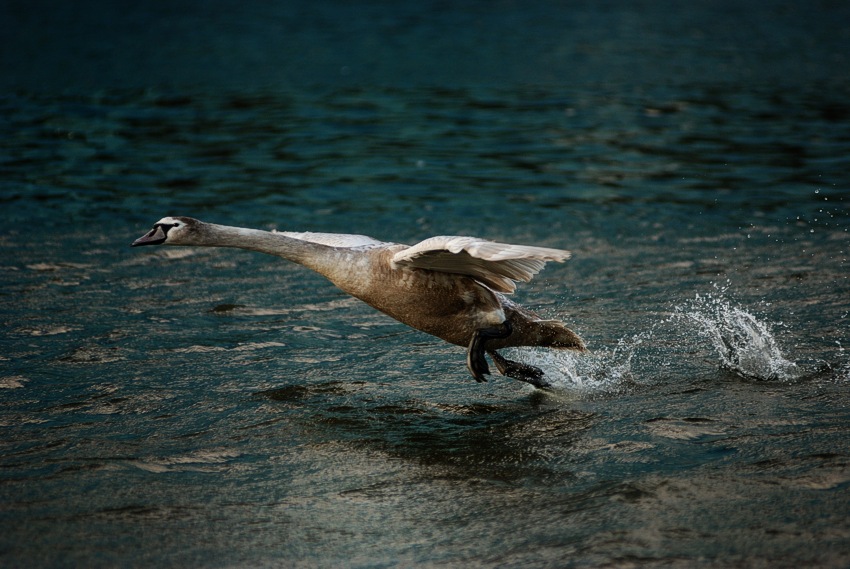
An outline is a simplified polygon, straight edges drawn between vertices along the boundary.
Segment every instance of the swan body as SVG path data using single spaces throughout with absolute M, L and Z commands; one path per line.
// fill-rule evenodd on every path
M 531 346 L 585 350 L 584 342 L 561 322 L 543 319 L 504 296 L 515 291 L 516 281 L 528 282 L 550 261 L 563 262 L 571 256 L 568 251 L 548 248 L 498 243 L 472 237 L 454 236 L 431 237 L 413 246 L 384 242 L 362 235 L 267 231 L 211 224 L 187 217 L 165 217 L 156 223 L 151 231 L 133 242 L 131 246 L 156 245 L 234 247 L 278 256 L 305 266 L 324 276 L 342 290 L 403 323 L 456 345 L 467 347 L 467 365 L 475 380 L 483 381 L 490 372 L 484 354 L 489 353 L 501 374 L 528 382 L 538 387 L 549 387 L 539 368 L 505 359 L 496 350 L 508 347 Z

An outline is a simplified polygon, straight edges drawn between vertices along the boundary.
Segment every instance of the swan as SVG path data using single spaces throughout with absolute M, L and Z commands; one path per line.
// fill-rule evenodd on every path
M 585 344 L 579 336 L 559 321 L 543 319 L 504 296 L 515 291 L 517 281 L 529 282 L 549 261 L 563 262 L 571 256 L 569 251 L 539 247 L 500 243 L 467 236 L 435 236 L 412 246 L 380 241 L 363 235 L 267 231 L 207 223 L 190 217 L 165 217 L 157 222 L 149 232 L 134 241 L 131 246 L 167 245 L 239 248 L 274 255 L 302 265 L 324 276 L 340 289 L 406 325 L 467 349 L 467 367 L 475 381 L 482 382 L 491 373 L 484 353 L 489 355 L 502 375 L 524 381 L 538 388 L 551 387 L 540 368 L 507 359 L 496 351 L 506 347 L 535 346 L 586 351 Z

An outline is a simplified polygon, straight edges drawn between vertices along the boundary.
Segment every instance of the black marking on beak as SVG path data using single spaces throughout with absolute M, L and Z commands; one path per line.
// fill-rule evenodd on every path
M 166 240 L 168 231 L 176 225 L 168 224 L 156 224 L 151 231 L 134 241 L 131 245 L 133 247 L 145 245 L 155 245 L 164 243 Z

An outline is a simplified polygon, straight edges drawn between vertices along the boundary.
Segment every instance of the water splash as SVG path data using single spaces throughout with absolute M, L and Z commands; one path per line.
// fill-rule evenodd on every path
M 652 331 L 621 338 L 612 350 L 596 350 L 585 353 L 580 353 L 566 350 L 562 351 L 539 348 L 527 348 L 515 349 L 523 354 L 519 359 L 525 359 L 544 369 L 546 379 L 557 389 L 566 389 L 580 395 L 617 392 L 633 382 L 632 361 L 642 343 L 652 337 Z
M 746 310 L 727 301 L 721 289 L 718 295 L 698 295 L 691 301 L 677 307 L 674 311 L 675 317 L 697 324 L 697 332 L 703 337 L 708 338 L 718 354 L 721 366 L 745 378 L 764 380 L 792 380 L 799 376 L 797 364 L 786 359 L 779 347 L 775 337 L 768 325 Z
M 769 324 L 727 299 L 724 288 L 718 288 L 715 293 L 697 294 L 693 299 L 673 307 L 665 318 L 656 320 L 644 331 L 635 335 L 621 337 L 613 349 L 595 348 L 588 353 L 529 348 L 519 349 L 518 360 L 528 361 L 544 369 L 547 378 L 556 389 L 563 389 L 579 395 L 619 392 L 633 384 L 639 384 L 644 376 L 656 376 L 661 369 L 687 373 L 687 365 L 700 366 L 705 356 L 697 356 L 706 342 L 719 359 L 719 365 L 743 378 L 770 381 L 788 381 L 802 377 L 804 371 L 784 355 Z
M 541 352 L 539 357 L 535 358 L 546 371 L 546 379 L 556 388 L 566 388 L 580 394 L 601 393 L 617 391 L 621 389 L 623 385 L 631 381 L 631 364 L 628 358 L 619 360 L 612 354 L 597 353 L 579 354 L 572 352 L 556 352 L 552 351 L 545 354 Z

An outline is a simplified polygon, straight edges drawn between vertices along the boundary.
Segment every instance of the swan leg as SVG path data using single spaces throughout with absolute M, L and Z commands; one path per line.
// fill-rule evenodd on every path
M 474 332 L 468 348 L 467 357 L 467 366 L 474 379 L 479 382 L 487 382 L 485 375 L 489 375 L 490 371 L 485 356 L 486 351 L 485 346 L 489 340 L 507 338 L 512 332 L 512 326 L 507 320 L 500 325 L 492 327 L 479 329 Z
M 547 381 L 543 379 L 544 374 L 542 370 L 538 367 L 510 360 L 505 358 L 495 351 L 488 351 L 500 373 L 505 376 L 524 381 L 540 389 L 550 388 L 551 384 Z

